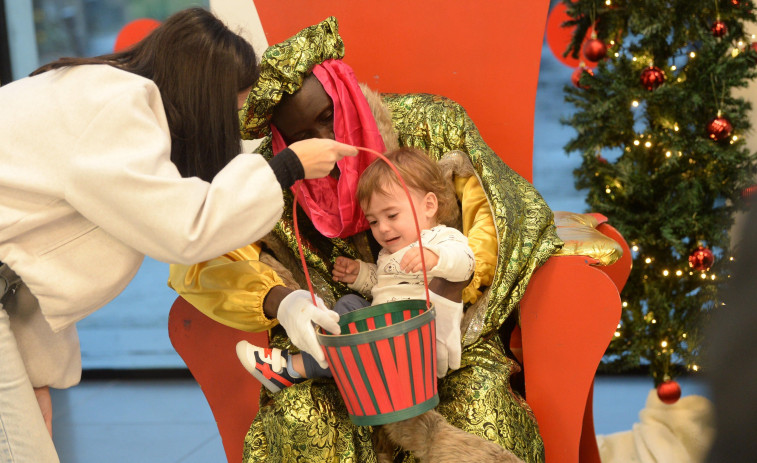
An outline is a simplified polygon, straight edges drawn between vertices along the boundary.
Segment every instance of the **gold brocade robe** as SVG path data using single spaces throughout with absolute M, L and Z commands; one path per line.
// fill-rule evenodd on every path
M 562 244 L 555 232 L 552 212 L 532 185 L 505 165 L 485 143 L 463 108 L 447 98 L 425 94 L 386 94 L 379 96 L 364 88 L 388 149 L 398 146 L 413 146 L 427 151 L 436 161 L 450 151 L 458 150 L 468 157 L 474 176 L 455 178 L 456 190 L 463 206 L 463 232 L 480 233 L 494 222 L 497 256 L 485 256 L 494 250 L 495 242 L 482 235 L 479 243 L 470 242 L 476 256 L 476 274 L 463 299 L 476 302 L 467 306 L 463 329 L 462 367 L 439 380 L 439 411 L 453 425 L 505 446 L 527 462 L 544 462 L 544 449 L 533 414 L 527 404 L 510 386 L 510 377 L 520 369 L 507 355 L 498 329 L 516 309 L 532 273 Z M 324 461 L 375 462 L 370 427 L 353 426 L 333 379 L 315 379 L 299 383 L 274 394 L 262 391 L 260 409 L 245 440 L 244 462 L 279 461 L 320 462 Z M 256 271 L 267 278 L 229 278 L 230 283 L 263 294 L 250 296 L 249 306 L 262 307 L 262 298 L 273 283 L 306 289 L 292 223 L 292 195 L 286 192 L 284 216 L 262 244 L 230 253 L 211 264 L 232 267 L 253 256 L 269 257 L 267 263 L 253 262 Z M 365 232 L 348 239 L 327 239 L 317 232 L 301 210 L 297 218 L 313 287 L 328 305 L 351 290 L 330 277 L 334 259 L 341 255 L 373 262 Z M 196 276 L 208 262 L 187 268 L 172 265 L 170 285 L 207 315 L 229 325 L 252 331 L 275 327 L 276 320 L 267 320 L 260 309 L 250 310 L 249 319 L 217 308 L 230 303 L 223 290 L 207 290 Z M 292 348 L 282 329 L 273 328 L 271 342 L 273 347 Z M 270 139 L 265 139 L 259 150 L 264 156 L 271 157 Z M 410 454 L 398 453 L 396 461 L 416 461 Z

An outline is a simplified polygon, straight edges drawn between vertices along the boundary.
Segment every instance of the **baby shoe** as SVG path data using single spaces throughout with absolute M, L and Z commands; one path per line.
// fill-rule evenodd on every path
M 288 351 L 276 348 L 266 348 L 255 346 L 243 340 L 236 344 L 236 352 L 238 357 L 244 368 L 263 384 L 270 392 L 277 392 L 296 383 L 305 381 L 308 378 L 300 377 L 294 378 L 287 369 L 287 365 Z

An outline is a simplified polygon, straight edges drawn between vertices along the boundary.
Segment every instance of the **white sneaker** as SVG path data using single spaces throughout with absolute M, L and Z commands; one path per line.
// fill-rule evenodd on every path
M 284 388 L 308 379 L 303 377 L 295 378 L 289 374 L 287 367 L 288 351 L 275 348 L 266 348 L 255 346 L 243 340 L 236 344 L 236 352 L 238 357 L 244 368 L 263 384 L 270 392 L 277 392 Z

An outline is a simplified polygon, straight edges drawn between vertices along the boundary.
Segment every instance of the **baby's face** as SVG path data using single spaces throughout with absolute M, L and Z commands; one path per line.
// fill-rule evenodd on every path
M 379 192 L 374 192 L 371 198 L 370 205 L 363 209 L 374 237 L 381 246 L 392 254 L 418 240 L 418 236 L 416 230 L 410 203 L 405 192 L 402 187 L 396 184 L 392 184 L 386 188 L 386 194 Z M 425 195 L 418 190 L 410 189 L 411 195 L 418 219 L 420 230 L 431 228 L 437 224 L 434 222 L 435 210 L 430 215 L 424 200 Z

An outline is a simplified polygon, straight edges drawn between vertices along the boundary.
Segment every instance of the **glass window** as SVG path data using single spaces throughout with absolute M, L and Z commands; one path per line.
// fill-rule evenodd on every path
M 14 79 L 26 76 L 38 66 L 64 56 L 94 56 L 112 52 L 116 38 L 122 27 L 135 19 L 150 18 L 162 21 L 174 12 L 191 6 L 209 7 L 209 0 L 8 0 L 4 0 L 10 48 L 12 74 Z

